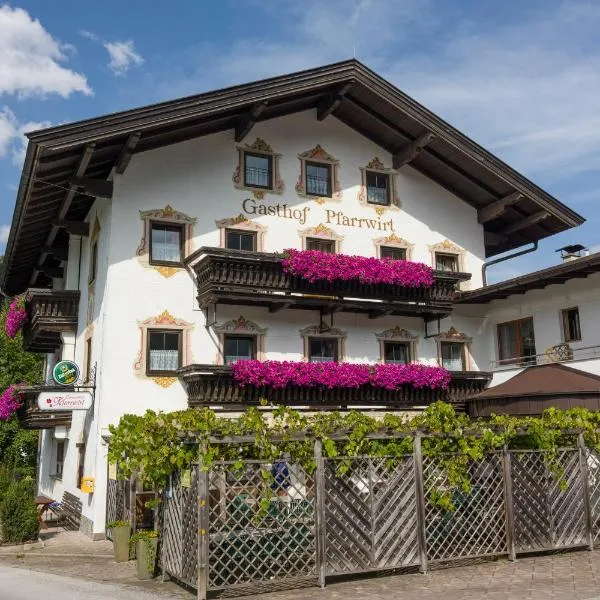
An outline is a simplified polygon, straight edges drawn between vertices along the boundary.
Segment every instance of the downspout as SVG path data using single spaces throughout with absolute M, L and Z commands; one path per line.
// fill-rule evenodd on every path
M 538 241 L 536 240 L 531 247 L 503 257 L 489 261 L 485 262 L 482 266 L 482 283 L 483 287 L 487 286 L 487 268 L 492 265 L 500 263 L 535 251 L 538 249 Z

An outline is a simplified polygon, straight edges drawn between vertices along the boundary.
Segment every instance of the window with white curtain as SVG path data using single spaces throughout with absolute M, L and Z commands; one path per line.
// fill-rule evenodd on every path
M 182 332 L 171 330 L 148 330 L 147 374 L 167 373 L 176 371 L 181 365 L 181 346 Z
M 465 359 L 465 344 L 462 342 L 446 342 L 442 341 L 440 344 L 441 362 L 443 367 L 450 371 L 462 371 L 466 370 Z
M 183 259 L 182 254 L 184 229 L 182 225 L 156 222 L 151 222 L 150 249 L 150 264 L 181 264 Z

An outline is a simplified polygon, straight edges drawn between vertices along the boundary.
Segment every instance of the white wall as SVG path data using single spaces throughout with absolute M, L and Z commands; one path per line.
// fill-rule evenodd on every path
M 165 389 L 149 378 L 134 372 L 133 365 L 141 345 L 138 322 L 166 311 L 194 325 L 191 335 L 191 363 L 216 363 L 215 336 L 205 328 L 204 314 L 197 308 L 192 277 L 184 268 L 168 279 L 138 260 L 135 253 L 141 241 L 143 225 L 139 212 L 163 208 L 167 205 L 196 219 L 192 247 L 219 246 L 220 238 L 214 221 L 242 214 L 244 200 L 252 194 L 235 188 L 231 179 L 239 156 L 231 130 L 133 156 L 125 175 L 115 177 L 113 202 L 97 201 L 88 218 L 92 229 L 97 214 L 101 227 L 98 274 L 93 315 L 93 353 L 99 367 L 94 412 L 79 425 L 88 441 L 84 473 L 96 477 L 96 492 L 91 496 L 83 495 L 85 516 L 94 520 L 94 532 L 103 533 L 106 486 L 106 449 L 99 437 L 125 413 L 142 413 L 148 409 L 168 411 L 185 408 L 188 400 L 179 381 Z M 342 253 L 376 256 L 374 240 L 391 233 L 327 223 L 327 210 L 341 211 L 349 217 L 376 219 L 374 208 L 361 205 L 357 199 L 361 177 L 359 169 L 377 156 L 389 167 L 393 157 L 332 117 L 319 124 L 312 111 L 257 124 L 244 142 L 251 143 L 258 137 L 264 138 L 281 156 L 280 171 L 286 189 L 282 195 L 268 194 L 260 203 L 270 206 L 284 203 L 293 208 L 307 208 L 307 223 L 276 216 L 260 216 L 255 219 L 266 228 L 265 251 L 278 251 L 288 247 L 301 248 L 299 230 L 324 223 L 342 237 Z M 402 210 L 386 210 L 382 222 L 392 220 L 394 233 L 414 244 L 412 259 L 431 264 L 430 246 L 448 239 L 465 250 L 464 269 L 474 276 L 466 288 L 481 286 L 481 268 L 484 258 L 483 227 L 477 223 L 476 210 L 406 165 L 395 178 Z M 380 350 L 374 333 L 399 325 L 418 335 L 417 352 L 420 361 L 434 363 L 437 355 L 435 340 L 425 339 L 422 319 L 389 317 L 370 321 L 365 315 L 335 314 L 334 325 L 347 332 L 346 360 L 377 362 Z M 218 307 L 218 323 L 242 315 L 269 329 L 265 339 L 266 356 L 273 359 L 301 359 L 302 353 L 301 328 L 319 323 L 317 312 L 285 310 L 273 315 L 262 308 Z M 294 189 L 301 169 L 297 154 L 313 148 L 319 143 L 340 162 L 339 174 L 343 192 L 342 201 L 322 204 L 299 196 Z M 80 319 L 76 351 L 76 362 L 84 365 L 89 239 L 85 241 L 82 254 Z M 443 320 L 443 331 L 452 326 L 474 337 L 481 324 L 467 316 Z M 473 343 L 473 354 L 478 357 L 481 341 L 477 337 Z M 75 443 L 69 443 L 70 463 L 74 464 Z M 46 440 L 43 447 L 45 461 L 48 455 Z

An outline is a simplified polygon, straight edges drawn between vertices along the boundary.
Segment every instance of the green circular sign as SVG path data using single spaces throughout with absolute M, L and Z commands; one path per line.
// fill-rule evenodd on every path
M 69 360 L 62 360 L 57 363 L 54 368 L 52 374 L 55 382 L 60 385 L 73 385 L 79 378 L 80 372 L 77 364 Z

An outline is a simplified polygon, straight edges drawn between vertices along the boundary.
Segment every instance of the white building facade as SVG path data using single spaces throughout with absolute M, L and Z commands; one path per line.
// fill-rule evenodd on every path
M 62 181 L 69 191 L 60 196 L 24 183 L 19 191 L 2 284 L 8 294 L 26 293 L 30 318 L 25 334 L 26 348 L 46 354 L 46 380 L 58 360 L 73 360 L 82 370 L 80 390 L 93 390 L 93 406 L 88 410 L 41 414 L 34 401 L 41 388 L 31 389 L 21 417 L 26 426 L 40 428 L 39 492 L 59 500 L 66 490 L 82 501 L 82 529 L 96 538 L 105 535 L 108 427 L 124 414 L 176 410 L 205 404 L 224 412 L 242 410 L 246 402 L 232 382 L 227 364 L 242 358 L 279 361 L 412 362 L 444 366 L 455 373 L 447 399 L 459 403 L 491 383 L 501 382 L 511 371 L 497 354 L 497 325 L 533 315 L 537 351 L 564 341 L 557 309 L 578 307 L 582 339 L 566 341 L 593 346 L 595 290 L 592 279 L 563 286 L 553 300 L 546 291 L 475 304 L 454 304 L 482 287 L 482 266 L 488 257 L 578 224 L 583 219 L 355 61 L 199 96 L 184 108 L 179 101 L 32 134 L 24 171 L 42 181 Z M 280 259 L 273 255 L 288 248 L 421 262 L 435 269 L 437 292 L 421 297 L 393 290 L 358 288 L 352 293 L 322 287 L 294 289 L 273 273 Z M 411 409 L 442 396 L 398 396 L 396 403 L 372 397 L 364 405 L 353 396 L 341 404 L 320 397 L 319 391 L 289 403 L 305 408 Z M 93 478 L 93 493 L 81 491 L 81 477 Z M 60 301 L 60 308 L 49 314 L 47 306 Z M 226 392 L 215 396 L 216 380 Z

